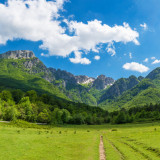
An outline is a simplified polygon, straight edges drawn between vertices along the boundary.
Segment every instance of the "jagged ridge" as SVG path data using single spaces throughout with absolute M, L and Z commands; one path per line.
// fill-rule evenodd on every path
M 160 87 L 160 67 L 154 70 L 145 78 L 141 76 L 139 77 L 131 76 L 128 78 L 121 78 L 116 81 L 112 78 L 101 75 L 96 78 L 89 77 L 84 75 L 76 76 L 66 71 L 58 69 L 57 70 L 53 68 L 48 68 L 36 57 L 32 51 L 18 50 L 20 51 L 10 51 L 0 55 L 0 60 L 3 64 L 3 60 L 6 60 L 6 62 L 9 63 L 7 66 L 13 65 L 15 72 L 16 68 L 35 76 L 40 77 L 46 80 L 54 86 L 57 86 L 61 91 L 63 95 L 64 93 L 67 97 L 76 102 L 81 102 L 86 103 L 92 105 L 96 105 L 98 104 L 106 106 L 116 106 L 121 107 L 126 106 L 124 107 L 130 106 L 135 104 L 134 99 L 136 95 L 137 102 L 139 101 L 140 106 L 142 98 L 137 97 L 146 93 L 149 96 L 150 91 L 154 92 L 154 95 L 159 94 L 158 90 L 154 89 L 152 90 L 153 86 Z M 142 87 L 145 83 L 150 84 L 150 83 L 145 81 L 146 79 L 150 79 L 154 85 L 150 85 L 149 89 L 145 87 Z M 8 73 L 13 74 L 12 71 L 8 71 Z M 6 68 L 1 68 L 2 72 Z M 131 99 L 132 103 L 128 103 Z M 143 102 L 144 104 L 144 99 Z

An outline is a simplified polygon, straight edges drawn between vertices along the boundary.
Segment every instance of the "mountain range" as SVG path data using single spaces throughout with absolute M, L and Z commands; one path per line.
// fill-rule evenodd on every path
M 128 78 L 121 78 L 115 81 L 112 77 L 107 77 L 104 75 L 100 75 L 96 78 L 90 77 L 84 75 L 80 75 L 76 76 L 66 71 L 58 69 L 51 68 L 47 68 L 35 55 L 32 51 L 22 50 L 18 50 L 16 51 L 9 51 L 0 55 L 0 89 L 13 89 L 17 88 L 21 89 L 25 91 L 33 89 L 37 91 L 40 94 L 45 92 L 53 95 L 57 97 L 65 99 L 71 101 L 88 104 L 92 106 L 99 106 L 105 109 L 112 110 L 122 108 L 126 108 L 138 106 L 142 106 L 146 104 L 153 103 L 160 103 L 160 68 L 157 68 L 151 72 L 145 77 L 136 77 L 133 75 Z

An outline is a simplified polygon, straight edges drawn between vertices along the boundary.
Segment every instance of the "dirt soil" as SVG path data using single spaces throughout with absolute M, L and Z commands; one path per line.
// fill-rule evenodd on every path
M 100 140 L 99 151 L 100 158 L 98 159 L 102 160 L 106 160 L 106 157 L 104 147 L 103 140 L 103 136 L 100 136 Z

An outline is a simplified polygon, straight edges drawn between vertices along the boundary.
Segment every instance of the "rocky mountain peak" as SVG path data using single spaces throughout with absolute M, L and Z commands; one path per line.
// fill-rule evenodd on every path
M 15 51 L 9 51 L 5 53 L 1 54 L 0 53 L 0 58 L 7 59 L 20 59 L 25 58 L 23 59 L 34 58 L 35 56 L 35 55 L 32 51 L 26 50 L 17 50 Z
M 137 77 L 133 75 L 129 76 L 129 79 L 132 80 L 133 79 L 137 79 Z
M 113 85 L 113 84 L 115 81 L 113 78 L 107 77 L 104 75 L 100 75 L 100 77 L 99 75 L 95 81 L 94 81 L 93 85 L 96 89 L 101 90 L 107 88 L 107 86 L 109 86 Z
M 1 54 L 0 53 L 0 58 L 3 59 L 25 59 L 27 60 L 22 62 L 25 68 L 29 70 L 26 71 L 32 74 L 39 73 L 41 73 L 41 77 L 48 81 L 52 83 L 54 83 L 55 80 L 60 80 L 63 82 L 63 86 L 66 87 L 68 85 L 91 84 L 90 85 L 90 87 L 94 87 L 99 90 L 103 90 L 104 89 L 108 87 L 106 86 L 110 86 L 115 82 L 114 79 L 104 76 L 106 75 L 101 75 L 96 78 L 94 78 L 83 75 L 76 76 L 71 73 L 64 70 L 56 69 L 52 68 L 48 68 L 38 59 L 32 51 L 26 50 L 18 50 L 14 51 L 9 51 L 5 53 Z M 58 83 L 57 81 L 56 84 Z
M 74 77 L 76 78 L 78 84 L 87 84 L 92 83 L 95 79 L 94 78 L 83 75 L 78 76 Z
M 160 67 L 159 67 L 155 69 L 149 73 L 146 77 L 147 78 L 152 80 L 156 79 L 160 79 Z
M 106 78 L 106 76 L 101 74 L 101 75 L 98 76 L 97 79 L 105 80 Z
M 142 81 L 144 78 L 145 77 L 139 76 L 138 79 L 140 81 Z
M 138 84 L 139 82 L 138 78 L 132 75 L 133 76 L 131 76 L 128 78 L 121 78 L 116 81 L 103 95 L 100 100 L 101 103 L 104 99 L 106 100 L 107 99 L 114 99 L 114 98 L 119 96 L 124 92 L 132 88 Z
M 66 85 L 67 84 L 69 83 L 72 84 L 76 84 L 77 82 L 75 76 L 71 73 L 64 70 L 57 69 L 54 73 L 56 79 L 59 80 L 64 80 Z M 52 72 L 53 74 L 53 71 Z

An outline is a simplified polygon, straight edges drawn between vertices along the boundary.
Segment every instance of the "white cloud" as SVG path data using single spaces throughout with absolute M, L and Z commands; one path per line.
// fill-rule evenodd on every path
M 129 56 L 129 58 L 132 59 L 133 57 L 132 58 L 132 53 L 130 51 Z
M 140 28 L 141 27 L 145 30 L 149 29 L 148 28 L 147 24 L 145 22 L 144 24 L 140 24 Z
M 136 62 L 130 62 L 132 63 L 127 63 L 123 65 L 123 68 L 126 70 L 136 71 L 141 73 L 146 72 L 150 69 L 142 64 L 140 64 Z
M 152 64 L 156 64 L 160 63 L 160 60 L 157 59 L 153 61 Z
M 155 57 L 151 57 L 152 60 L 155 60 L 157 58 Z
M 90 60 L 86 58 L 82 58 L 81 55 L 82 53 L 78 51 L 75 51 L 75 58 L 70 58 L 70 61 L 73 63 L 78 64 L 78 63 L 87 65 L 91 63 L 91 61 Z
M 139 34 L 136 30 L 132 30 L 129 24 L 125 23 L 122 25 L 116 25 L 112 27 L 97 20 L 89 21 L 86 24 L 82 22 L 72 21 L 67 20 L 59 20 L 60 16 L 62 18 L 58 11 L 62 11 L 65 0 L 45 1 L 47 0 L 8 0 L 9 2 L 4 4 L 0 3 L 0 28 L 4 28 L 0 30 L 0 44 L 5 44 L 9 40 L 21 39 L 33 41 L 35 42 L 40 41 L 43 43 L 40 46 L 41 49 L 49 51 L 48 55 L 42 55 L 45 56 L 58 56 L 67 57 L 74 51 L 76 59 L 74 61 L 71 57 L 70 61 L 74 63 L 79 61 L 79 63 L 89 63 L 90 61 L 87 62 L 88 58 L 77 58 L 76 52 L 83 50 L 83 51 L 90 52 L 90 51 L 99 52 L 100 48 L 98 47 L 102 44 L 109 44 L 117 42 L 121 42 L 125 44 L 129 42 L 133 42 L 134 44 L 139 45 L 138 38 Z M 114 55 L 115 53 L 115 48 L 113 47 L 108 48 L 108 52 Z M 61 27 L 61 22 L 66 21 L 66 27 Z M 68 28 L 71 34 L 65 34 Z M 81 54 L 84 52 L 78 52 Z
M 100 60 L 100 56 L 95 56 L 94 59 L 96 60 Z
M 44 53 L 41 53 L 41 56 L 44 56 Z
M 147 58 L 145 58 L 143 62 L 147 62 L 146 63 L 150 60 Z
M 116 54 L 115 47 L 113 43 L 114 42 L 110 42 L 107 47 L 106 49 L 109 54 L 111 54 L 111 56 L 114 56 Z

